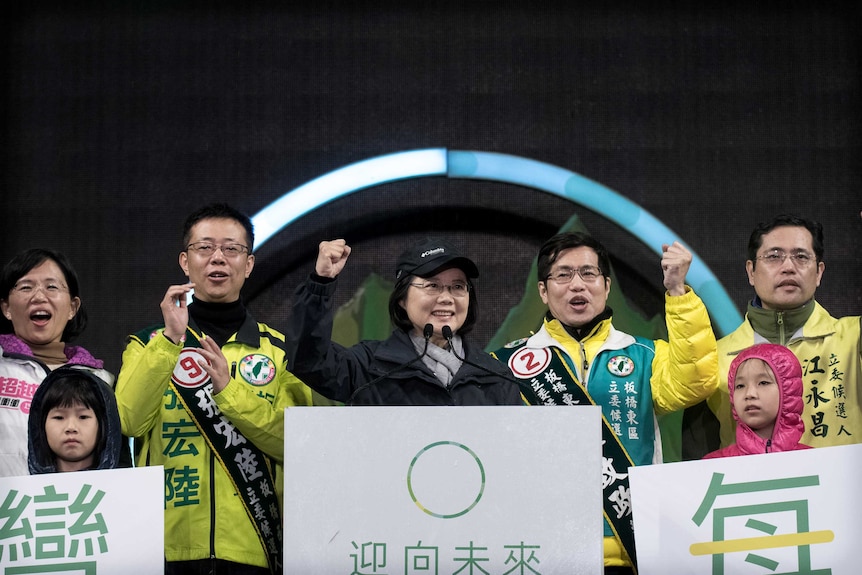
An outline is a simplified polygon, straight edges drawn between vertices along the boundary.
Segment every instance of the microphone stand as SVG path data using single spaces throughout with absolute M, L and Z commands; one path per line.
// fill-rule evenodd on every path
M 447 325 L 442 327 L 442 335 L 447 340 L 450 350 L 455 357 L 464 363 L 492 375 L 498 376 L 516 385 L 520 391 L 521 384 L 512 376 L 507 367 L 504 367 L 506 373 L 498 373 L 488 368 L 468 360 L 464 357 L 458 355 L 453 344 L 453 339 L 454 335 L 450 327 Z
M 423 335 L 425 342 L 422 353 L 409 361 L 401 364 L 356 389 L 347 400 L 346 405 L 353 406 L 353 401 L 359 393 L 372 386 L 396 372 L 409 366 L 422 359 L 427 353 L 430 340 L 433 334 L 433 325 L 429 323 L 423 327 Z

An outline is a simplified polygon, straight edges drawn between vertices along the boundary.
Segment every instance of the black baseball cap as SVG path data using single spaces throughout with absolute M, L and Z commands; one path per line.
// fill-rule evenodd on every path
M 480 274 L 474 262 L 468 258 L 452 244 L 445 240 L 434 238 L 429 238 L 411 247 L 398 258 L 396 276 L 396 281 L 407 275 L 413 275 L 421 277 L 426 277 L 443 268 L 457 267 L 463 271 L 468 278 L 476 278 Z

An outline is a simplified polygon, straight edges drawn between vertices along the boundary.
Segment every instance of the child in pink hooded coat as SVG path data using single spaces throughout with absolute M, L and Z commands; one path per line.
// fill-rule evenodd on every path
M 801 365 L 793 353 L 785 347 L 769 343 L 763 343 L 745 349 L 734 359 L 729 368 L 728 383 L 733 417 L 736 422 L 736 443 L 708 454 L 703 459 L 806 449 L 810 447 L 799 442 L 805 430 L 801 416 L 803 409 Z

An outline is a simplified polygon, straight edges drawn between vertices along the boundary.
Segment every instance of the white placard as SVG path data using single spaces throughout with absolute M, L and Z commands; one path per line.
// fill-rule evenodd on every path
M 596 575 L 602 567 L 601 418 L 599 407 L 498 407 L 340 407 L 288 408 L 285 418 L 285 574 L 333 573 L 387 575 L 462 573 L 559 573 Z
M 164 572 L 164 474 L 162 466 L 127 469 L 87 471 L 0 478 L 0 573 L 6 575 L 56 573 L 83 575 L 158 575 Z
M 702 575 L 740 575 L 774 573 L 805 575 L 856 575 L 860 572 L 859 557 L 862 538 L 862 499 L 859 488 L 862 465 L 862 445 L 853 445 L 630 468 L 630 479 L 639 575 L 697 574 Z

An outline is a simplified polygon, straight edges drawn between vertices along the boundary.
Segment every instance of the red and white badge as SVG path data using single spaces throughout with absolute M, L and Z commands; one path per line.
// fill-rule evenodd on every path
M 187 388 L 196 388 L 207 382 L 210 378 L 206 371 L 201 366 L 199 361 L 207 361 L 197 348 L 184 348 L 180 353 L 179 358 L 172 374 L 172 379 L 175 384 Z
M 511 356 L 508 362 L 508 366 L 514 376 L 523 379 L 529 379 L 545 370 L 551 360 L 551 355 L 550 350 L 546 348 L 538 349 L 523 348 Z

